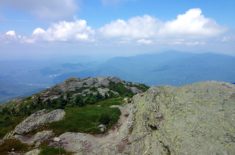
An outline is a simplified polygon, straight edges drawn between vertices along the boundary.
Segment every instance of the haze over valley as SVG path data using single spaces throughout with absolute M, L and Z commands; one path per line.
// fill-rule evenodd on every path
M 0 101 L 5 101 L 17 97 L 23 97 L 37 92 L 46 88 L 50 87 L 71 77 L 86 78 L 84 77 L 111 76 L 115 76 L 130 81 L 144 83 L 151 86 L 162 85 L 170 85 L 179 86 L 196 82 L 213 80 L 220 81 L 224 81 L 232 83 L 234 82 L 235 72 L 234 65 L 235 67 L 235 57 L 226 55 L 209 53 L 197 54 L 173 51 L 167 51 L 167 52 L 147 54 L 128 57 L 116 57 L 105 60 L 96 61 L 88 58 L 71 62 L 33 61 L 15 61 L 14 63 L 11 61 L 0 62 L 1 66 L 0 68 L 1 72 L 0 81 L 2 87 L 0 89 Z M 17 62 L 17 66 L 13 65 Z

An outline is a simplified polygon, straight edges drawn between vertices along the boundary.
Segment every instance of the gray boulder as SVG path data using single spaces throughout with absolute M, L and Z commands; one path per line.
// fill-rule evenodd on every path
M 33 145 L 38 146 L 43 142 L 47 140 L 53 136 L 55 134 L 51 131 L 41 131 L 30 137 L 21 135 L 16 135 L 13 137 L 19 140 L 23 143 L 25 143 L 29 145 Z
M 129 138 L 131 145 L 127 148 L 130 148 L 130 154 L 136 154 L 143 155 L 141 154 L 180 155 L 207 155 L 211 154 L 230 155 L 235 154 L 235 86 L 227 83 L 211 81 L 213 82 L 203 82 L 177 88 L 175 87 L 155 87 L 150 89 L 145 93 L 141 95 L 136 95 L 133 100 L 135 107 L 135 113 L 133 129 Z
M 32 131 L 45 124 L 62 120 L 63 119 L 65 115 L 65 111 L 60 109 L 49 112 L 48 111 L 44 109 L 45 110 L 41 110 L 31 115 L 24 120 L 24 121 L 17 125 L 13 131 L 5 136 L 5 140 L 6 138 L 10 138 L 15 135 L 21 135 L 29 133 L 31 131 Z

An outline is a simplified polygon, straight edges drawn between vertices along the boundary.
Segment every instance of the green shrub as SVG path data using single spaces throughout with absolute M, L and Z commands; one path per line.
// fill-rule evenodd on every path
M 110 89 L 119 93 L 120 96 L 125 97 L 132 97 L 134 94 L 128 89 L 127 89 L 123 83 L 118 83 L 110 82 L 109 89 Z
M 144 84 L 133 84 L 133 86 L 143 91 L 147 91 L 149 88 L 150 87 Z

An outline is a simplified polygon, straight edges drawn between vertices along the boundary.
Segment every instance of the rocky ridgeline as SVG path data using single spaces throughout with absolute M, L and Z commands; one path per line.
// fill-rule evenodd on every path
M 72 95 L 72 98 L 76 96 L 80 96 L 84 97 L 90 95 L 99 95 L 102 97 L 116 95 L 123 95 L 121 91 L 122 90 L 117 90 L 117 85 L 132 94 L 136 94 L 144 91 L 141 89 L 139 84 L 135 84 L 118 79 L 120 78 L 112 77 L 98 77 L 96 78 L 87 78 L 83 79 L 75 78 L 71 78 L 62 83 L 55 86 L 47 90 L 40 95 L 43 101 L 52 100 L 59 99 L 57 98 L 63 97 L 65 100 L 68 99 L 69 95 Z
M 55 138 L 50 131 L 41 131 L 37 133 L 25 142 L 32 143 L 32 141 L 37 142 L 41 142 L 40 137 L 42 140 L 51 139 L 48 145 L 55 146 L 59 140 L 61 145 L 66 151 L 78 154 L 89 154 L 93 155 L 97 154 L 108 155 L 121 154 L 142 155 L 146 154 L 157 155 L 202 155 L 206 154 L 231 155 L 235 154 L 235 85 L 227 83 L 210 81 L 212 82 L 207 82 L 197 83 L 181 87 L 173 87 L 169 86 L 157 87 L 153 87 L 145 92 L 142 92 L 134 96 L 131 103 L 126 104 L 119 106 L 121 113 L 120 118 L 116 126 L 105 134 L 101 135 L 94 135 L 83 133 L 78 133 L 66 132 Z M 90 78 L 85 80 L 77 79 L 71 79 L 66 81 L 62 84 L 56 86 L 43 92 L 44 99 L 53 98 L 59 94 L 56 90 L 64 92 L 72 92 L 83 87 L 82 91 L 87 92 L 87 88 L 95 87 L 112 90 L 110 86 L 111 83 L 122 83 L 129 90 L 138 89 L 138 86 L 134 86 L 115 78 Z M 30 130 L 24 123 L 38 113 L 32 115 L 15 128 L 14 133 L 23 133 L 22 129 Z M 41 151 L 37 149 L 30 153 L 37 154 Z M 32 123 L 34 129 L 36 123 Z M 22 142 L 22 137 L 18 137 Z M 52 94 L 56 91 L 58 94 Z
M 62 83 L 55 86 L 43 92 L 39 95 L 33 96 L 33 99 L 37 101 L 40 100 L 41 103 L 53 104 L 53 102 L 55 102 L 54 106 L 55 105 L 59 102 L 63 102 L 66 104 L 77 105 L 81 105 L 81 106 L 88 103 L 93 103 L 99 100 L 109 98 L 122 96 L 123 97 L 129 96 L 130 97 L 134 95 L 135 94 L 140 93 L 148 89 L 145 85 L 130 83 L 132 82 L 127 82 L 115 77 L 98 77 L 96 78 L 87 78 L 83 79 L 75 78 L 71 78 Z
M 147 90 L 148 88 L 146 85 L 128 82 L 119 79 L 115 77 L 98 77 L 96 78 L 87 78 L 83 79 L 77 78 L 71 78 L 62 83 L 48 89 L 37 94 L 31 96 L 27 98 L 21 99 L 12 100 L 9 104 L 5 104 L 2 108 L 0 106 L 0 112 L 2 111 L 9 114 L 26 115 L 31 114 L 39 110 L 46 109 L 62 109 L 68 106 L 83 106 L 87 104 L 92 104 L 96 102 L 110 98 L 121 97 L 131 97 L 136 94 Z

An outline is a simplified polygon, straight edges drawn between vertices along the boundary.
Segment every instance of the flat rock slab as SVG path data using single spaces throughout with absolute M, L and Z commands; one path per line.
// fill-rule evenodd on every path
M 209 82 L 202 82 L 180 87 L 172 87 L 168 86 L 162 87 L 154 87 L 149 89 L 148 91 L 141 95 L 136 95 L 133 99 L 136 109 L 134 120 L 133 130 L 129 138 L 131 143 L 130 150 L 130 154 L 135 154 L 140 155 L 144 154 L 177 155 L 213 155 L 211 154 L 230 155 L 235 154 L 235 100 L 234 96 L 235 90 L 235 85 L 227 83 L 211 81 Z
M 32 131 L 45 124 L 54 122 L 59 121 L 63 119 L 65 115 L 65 111 L 60 109 L 55 110 L 48 112 L 48 111 L 44 109 L 45 110 L 41 110 L 31 115 L 22 122 L 16 126 L 14 130 L 10 133 L 6 135 L 4 139 L 10 138 L 15 136 L 13 135 L 23 135 L 28 133 L 31 131 Z
M 23 143 L 25 143 L 29 145 L 31 145 L 36 144 L 34 145 L 38 146 L 43 142 L 47 140 L 53 136 L 55 134 L 51 131 L 43 131 L 39 132 L 34 135 L 29 137 L 27 136 L 28 137 L 21 135 L 16 135 L 13 137 L 19 140 Z

